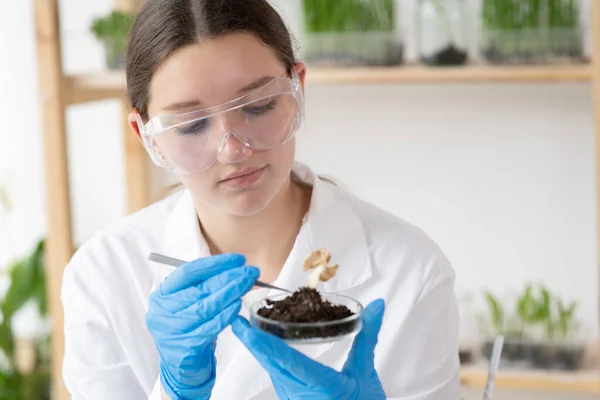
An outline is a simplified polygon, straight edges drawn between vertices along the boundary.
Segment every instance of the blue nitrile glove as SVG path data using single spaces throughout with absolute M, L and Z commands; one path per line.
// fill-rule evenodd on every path
M 241 308 L 241 297 L 251 289 L 259 275 L 258 268 L 244 266 L 245 256 L 234 254 L 206 257 L 183 265 L 174 270 L 150 296 L 149 309 L 146 316 L 146 324 L 153 338 L 159 354 L 161 383 L 165 392 L 172 400 L 189 399 L 209 399 L 215 382 L 216 359 L 214 354 L 217 335 L 235 319 Z
M 339 372 L 315 361 L 292 348 L 279 338 L 256 328 L 250 327 L 245 319 L 238 317 L 232 324 L 233 331 L 270 375 L 271 380 L 280 399 L 307 400 L 385 400 L 386 396 L 374 366 L 374 352 L 385 309 L 383 300 L 376 300 L 364 310 L 364 325 L 362 330 L 356 337 L 343 370 Z

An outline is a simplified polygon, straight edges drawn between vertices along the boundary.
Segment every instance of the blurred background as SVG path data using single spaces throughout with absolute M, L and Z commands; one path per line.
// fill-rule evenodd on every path
M 461 356 L 466 396 L 480 398 L 494 335 L 506 335 L 501 371 L 497 382 L 498 398 L 533 398 L 596 398 L 600 397 L 597 223 L 594 135 L 600 128 L 594 119 L 593 85 L 600 87 L 600 66 L 591 64 L 593 53 L 592 22 L 600 23 L 600 17 L 592 15 L 590 0 L 272 0 L 296 36 L 300 58 L 308 63 L 306 123 L 298 135 L 298 160 L 333 178 L 359 196 L 424 229 L 445 250 L 457 273 L 456 293 L 461 306 Z M 61 256 L 45 254 L 47 235 L 58 232 L 55 243 L 71 235 L 51 226 L 62 220 L 71 228 L 74 248 L 106 226 L 158 197 L 174 178 L 153 167 L 124 127 L 122 56 L 128 28 L 139 2 L 102 0 L 4 0 L 0 21 L 0 143 L 0 399 L 50 399 L 50 388 L 55 387 L 54 399 L 61 399 L 59 361 L 51 362 L 51 349 L 60 352 L 61 317 L 57 307 Z M 60 117 L 65 116 L 69 190 L 64 202 L 56 205 L 66 181 L 54 173 L 63 158 L 47 144 L 61 141 Z M 55 63 L 43 52 L 59 44 L 63 51 Z M 55 42 L 52 38 L 52 10 L 56 10 L 60 21 Z M 57 90 L 63 95 L 64 103 L 52 99 Z M 65 216 L 64 205 L 69 204 L 70 216 Z

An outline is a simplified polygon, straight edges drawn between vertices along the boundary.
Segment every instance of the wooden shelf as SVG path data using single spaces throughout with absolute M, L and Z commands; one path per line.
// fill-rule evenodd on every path
M 126 92 L 125 77 L 124 71 L 115 70 L 113 71 L 106 71 L 90 74 L 67 76 L 64 79 L 64 84 L 66 100 L 67 104 L 76 104 L 113 98 L 123 98 Z
M 496 376 L 495 387 L 503 389 L 519 389 L 549 391 L 577 392 L 586 393 L 600 393 L 600 375 L 597 370 L 581 371 L 570 373 L 564 372 L 525 370 L 500 370 Z M 485 387 L 488 373 L 486 369 L 478 367 L 461 367 L 461 381 L 464 386 L 472 388 L 481 388 Z
M 456 67 L 432 67 L 412 66 L 390 67 L 367 67 L 329 68 L 308 66 L 307 84 L 351 84 L 396 83 L 491 83 L 514 82 L 585 82 L 591 80 L 592 70 L 590 65 L 545 66 L 478 66 Z M 65 84 L 68 104 L 75 104 L 123 96 L 125 92 L 125 79 L 123 71 L 107 71 L 102 73 L 69 76 L 65 78 Z
M 455 67 L 426 67 L 418 66 L 363 68 L 324 68 L 308 67 L 307 79 L 309 83 L 329 84 L 350 83 L 471 83 L 536 82 L 585 81 L 590 81 L 592 74 L 591 66 L 585 65 L 545 66 L 477 66 Z

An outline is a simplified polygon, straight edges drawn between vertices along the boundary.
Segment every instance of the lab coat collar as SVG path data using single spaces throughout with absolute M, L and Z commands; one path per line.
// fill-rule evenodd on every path
M 308 273 L 303 270 L 302 265 L 305 257 L 313 251 L 320 249 L 325 249 L 331 252 L 331 264 L 338 264 L 339 268 L 335 277 L 329 281 L 320 283 L 319 290 L 323 292 L 334 293 L 350 289 L 361 284 L 371 277 L 372 270 L 366 237 L 360 220 L 353 210 L 345 201 L 338 188 L 316 176 L 308 167 L 300 163 L 295 163 L 293 173 L 295 179 L 313 187 L 312 195 L 308 213 L 291 254 L 276 282 L 280 286 L 293 289 L 306 284 Z
M 372 270 L 366 237 L 360 220 L 353 210 L 343 199 L 337 188 L 319 178 L 306 165 L 296 162 L 293 169 L 293 175 L 295 179 L 313 187 L 309 210 L 291 253 L 275 283 L 280 286 L 292 289 L 305 285 L 308 274 L 302 267 L 303 259 L 311 252 L 320 248 L 329 250 L 332 255 L 331 263 L 340 265 L 337 275 L 328 282 L 321 283 L 320 291 L 334 293 L 350 289 L 361 284 L 371 277 Z M 201 232 L 191 193 L 185 189 L 166 222 L 164 243 L 166 255 L 188 261 L 211 255 L 210 250 Z

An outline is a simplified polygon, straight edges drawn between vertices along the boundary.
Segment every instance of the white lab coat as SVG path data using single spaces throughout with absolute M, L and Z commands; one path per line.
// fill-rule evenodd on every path
M 353 196 L 340 188 L 318 178 L 304 165 L 296 163 L 293 169 L 296 175 L 314 188 L 309 211 L 292 250 L 275 284 L 284 287 L 295 288 L 306 284 L 307 274 L 302 268 L 302 259 L 313 250 L 324 247 L 332 252 L 332 261 L 340 265 L 338 274 L 319 288 L 325 292 L 338 292 L 359 299 L 364 305 L 379 297 L 386 299 L 386 311 L 376 350 L 375 365 L 389 399 L 416 400 L 460 400 L 458 345 L 458 311 L 453 291 L 454 273 L 442 251 L 419 229 Z M 149 295 L 174 268 L 147 261 L 148 252 L 157 252 L 185 260 L 192 260 L 209 255 L 209 250 L 201 234 L 190 194 L 184 190 L 128 217 L 98 234 L 81 247 L 65 269 L 62 294 L 65 326 L 65 354 L 62 376 L 74 400 L 123 400 L 160 399 L 159 362 L 155 346 L 145 324 Z M 216 350 L 217 376 L 211 400 L 256 400 L 277 399 L 268 375 L 228 328 L 219 336 Z M 346 358 L 352 340 L 345 340 L 334 344 L 303 346 L 300 350 L 321 362 L 340 370 Z M 246 304 L 268 293 L 262 289 L 249 293 L 244 300 Z

